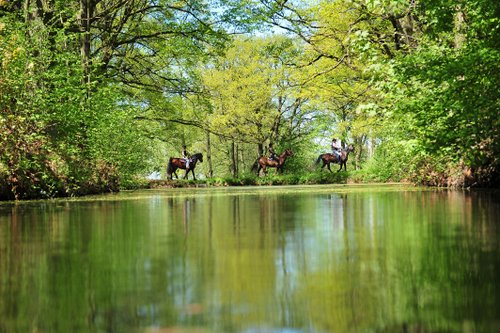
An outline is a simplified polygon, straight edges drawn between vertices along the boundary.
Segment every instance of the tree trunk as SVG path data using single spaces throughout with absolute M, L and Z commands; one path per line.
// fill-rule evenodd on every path
M 240 161 L 239 156 L 239 150 L 240 152 L 239 145 L 237 144 L 235 144 L 235 177 L 238 177 L 239 175 L 239 165 Z
M 91 74 L 91 20 L 93 16 L 95 8 L 95 0 L 80 0 L 79 29 L 81 33 L 80 44 L 80 51 L 82 60 L 83 74 L 84 72 L 83 83 L 88 85 L 87 92 L 87 96 L 90 92 Z
M 376 148 L 376 140 L 375 138 L 371 138 L 369 142 L 368 149 L 368 159 L 371 159 L 374 155 Z
M 458 10 L 455 15 L 454 30 L 455 35 L 454 40 L 455 48 L 458 49 L 462 47 L 465 41 L 465 36 L 464 31 L 466 23 L 465 20 L 465 15 L 463 11 L 459 10 Z
M 231 173 L 233 177 L 237 177 L 237 166 L 236 145 L 234 141 L 232 141 L 231 144 L 230 154 L 231 156 Z
M 210 132 L 208 131 L 206 131 L 206 150 L 207 154 L 206 159 L 208 166 L 208 177 L 211 178 L 213 177 L 213 169 L 211 151 L 211 141 Z
M 395 48 L 396 50 L 400 50 L 402 46 L 402 43 L 401 38 L 403 34 L 403 29 L 400 22 L 399 23 L 399 19 L 392 15 L 388 17 L 393 27 L 394 31 L 393 37 L 394 35 L 394 42 Z
M 263 156 L 264 154 L 264 147 L 262 143 L 259 143 L 258 146 L 258 157 Z
M 360 171 L 361 167 L 361 160 L 364 147 L 364 143 L 366 140 L 366 136 L 362 135 L 364 136 L 356 137 L 355 137 L 354 141 L 355 145 L 354 158 L 355 169 Z

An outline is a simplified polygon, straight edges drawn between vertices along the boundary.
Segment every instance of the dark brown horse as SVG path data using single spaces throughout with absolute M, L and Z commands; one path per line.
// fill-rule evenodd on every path
M 189 164 L 189 168 L 186 168 L 186 162 L 184 158 L 178 158 L 170 157 L 167 167 L 167 178 L 172 179 L 174 174 L 178 180 L 178 176 L 176 172 L 178 168 L 186 170 L 185 172 L 184 179 L 187 179 L 189 171 L 192 171 L 193 179 L 196 180 L 194 170 L 198 161 L 203 163 L 203 157 L 202 153 L 196 153 L 191 156 L 191 160 Z
M 330 163 L 339 163 L 337 156 L 331 153 L 326 153 L 318 156 L 318 157 L 315 164 L 317 165 L 321 161 L 323 162 L 322 169 L 326 166 L 331 173 L 332 171 L 330 168 Z M 346 166 L 346 162 L 348 161 L 348 157 L 349 153 L 354 151 L 354 146 L 350 143 L 345 150 L 344 148 L 341 152 L 340 161 L 340 168 L 337 172 L 341 171 L 343 167 L 345 171 L 347 171 Z
M 283 167 L 286 160 L 288 156 L 293 156 L 293 152 L 289 149 L 288 149 L 283 152 L 283 153 L 279 155 L 278 160 L 270 159 L 269 157 L 263 156 L 259 157 L 256 161 L 252 167 L 252 171 L 255 171 L 257 168 L 257 176 L 261 175 L 260 174 L 260 171 L 263 170 L 264 174 L 267 174 L 267 168 L 269 167 L 276 168 L 278 173 L 283 171 Z

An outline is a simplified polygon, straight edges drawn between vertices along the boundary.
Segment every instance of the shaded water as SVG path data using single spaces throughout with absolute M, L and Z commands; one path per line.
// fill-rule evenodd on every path
M 0 204 L 0 332 L 134 332 L 242 332 L 246 333 L 267 332 L 500 332 L 500 291 L 498 282 L 500 263 L 499 193 L 475 193 L 409 188 L 401 186 L 313 186 L 298 187 L 162 190 L 132 192 L 74 200 L 63 200 Z

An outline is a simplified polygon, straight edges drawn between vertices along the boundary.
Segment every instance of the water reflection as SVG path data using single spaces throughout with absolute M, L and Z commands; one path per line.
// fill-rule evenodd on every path
M 500 294 L 497 287 L 500 247 L 496 218 L 500 212 L 498 198 L 492 193 L 471 193 L 391 188 L 368 188 L 341 191 L 312 188 L 304 191 L 272 190 L 267 191 L 235 190 L 152 191 L 101 198 L 91 201 L 52 201 L 0 206 L 0 332 L 465 332 L 495 332 L 499 330 Z

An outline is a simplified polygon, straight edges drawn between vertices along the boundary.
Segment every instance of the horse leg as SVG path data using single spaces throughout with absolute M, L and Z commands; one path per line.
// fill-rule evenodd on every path
M 331 174 L 332 172 L 332 171 L 330 167 L 330 163 L 326 163 L 328 169 Z
M 173 180 L 173 176 L 175 175 L 177 180 L 178 178 L 178 176 L 176 172 L 177 169 L 175 168 L 174 167 L 171 171 L 171 173 L 169 175 L 170 180 Z
M 194 169 L 190 169 L 190 171 L 191 171 L 193 176 L 193 180 L 196 180 L 195 173 L 194 174 Z
M 345 168 L 345 162 L 340 162 L 340 169 L 336 172 L 340 172 L 341 171 L 344 166 Z

